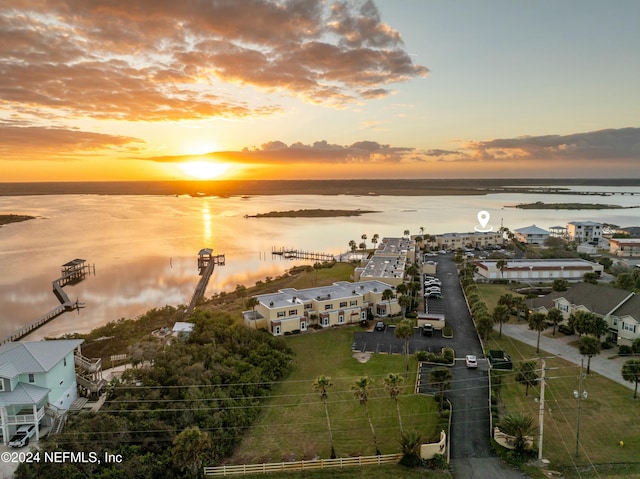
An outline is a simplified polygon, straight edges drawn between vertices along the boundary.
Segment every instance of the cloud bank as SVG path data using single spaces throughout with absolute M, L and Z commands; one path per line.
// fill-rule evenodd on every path
M 427 75 L 427 67 L 414 64 L 403 45 L 398 32 L 382 22 L 374 2 L 243 0 L 178 1 L 130 0 L 4 0 L 0 7 L 0 110 L 7 117 L 91 118 L 136 121 L 156 121 L 270 115 L 281 108 L 273 98 L 251 96 L 244 87 L 294 96 L 316 104 L 338 106 L 388 95 L 389 84 Z

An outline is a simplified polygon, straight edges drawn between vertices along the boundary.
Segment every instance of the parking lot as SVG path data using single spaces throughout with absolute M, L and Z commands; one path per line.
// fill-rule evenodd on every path
M 395 326 L 391 325 L 386 327 L 384 331 L 359 332 L 354 333 L 354 350 L 365 352 L 389 354 L 404 354 L 404 340 L 395 337 Z M 414 328 L 414 333 L 409 339 L 408 345 L 410 354 L 414 354 L 418 351 L 439 352 L 446 345 L 448 340 L 442 337 L 441 331 L 434 331 L 432 336 L 423 336 L 418 328 Z

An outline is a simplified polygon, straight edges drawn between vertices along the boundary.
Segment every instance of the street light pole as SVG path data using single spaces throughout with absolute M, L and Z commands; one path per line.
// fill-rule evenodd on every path
M 581 401 L 583 398 L 586 399 L 588 395 L 586 391 L 583 391 L 583 364 L 584 360 L 582 358 L 579 378 L 579 382 L 578 391 L 574 390 L 574 398 L 578 400 L 577 428 L 576 433 L 576 443 L 575 456 L 578 457 L 579 453 L 579 439 L 580 435 L 581 413 Z

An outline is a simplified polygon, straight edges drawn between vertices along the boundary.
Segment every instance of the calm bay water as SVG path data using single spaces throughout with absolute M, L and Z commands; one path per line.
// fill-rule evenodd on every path
M 51 289 L 51 282 L 60 276 L 60 266 L 73 258 L 82 258 L 95 265 L 96 275 L 64 289 L 72 300 L 78 299 L 87 306 L 79 312 L 65 313 L 31 335 L 29 340 L 72 332 L 84 332 L 119 318 L 133 318 L 152 308 L 187 303 L 198 281 L 197 252 L 205 246 L 226 255 L 226 265 L 217 267 L 209 284 L 207 296 L 219 291 L 232 291 L 237 284 L 251 285 L 267 276 L 277 276 L 295 263 L 271 257 L 271 248 L 284 246 L 336 254 L 347 251 L 350 239 L 361 243 L 361 235 L 399 236 L 406 230 L 418 235 L 421 226 L 429 234 L 472 231 L 477 222 L 476 215 L 480 209 L 491 213 L 490 225 L 496 230 L 502 222 L 511 229 L 536 224 L 544 229 L 576 220 L 592 220 L 627 226 L 640 225 L 640 209 L 587 211 L 521 210 L 505 206 L 538 201 L 555 202 L 610 203 L 625 206 L 640 206 L 640 187 L 589 187 L 590 191 L 624 191 L 638 194 L 606 197 L 569 195 L 497 194 L 478 196 L 395 197 L 391 196 L 256 196 L 248 198 L 149 196 L 80 195 L 0 197 L 0 214 L 30 214 L 38 219 L 0 227 L 0 337 L 11 333 L 59 304 Z M 244 218 L 257 213 L 307 208 L 375 210 L 379 212 L 355 217 L 323 218 Z

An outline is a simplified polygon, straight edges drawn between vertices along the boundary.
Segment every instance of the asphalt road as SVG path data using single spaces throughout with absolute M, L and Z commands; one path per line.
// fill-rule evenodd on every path
M 411 354 L 419 350 L 430 351 L 439 351 L 444 346 L 454 348 L 456 360 L 452 370 L 453 379 L 445 395 L 451 402 L 453 407 L 450 444 L 451 469 L 454 478 L 477 479 L 495 478 L 502 479 L 522 478 L 523 474 L 500 461 L 495 455 L 490 443 L 490 409 L 489 398 L 488 365 L 464 298 L 457 274 L 456 266 L 450 255 L 438 256 L 438 271 L 436 276 L 441 280 L 443 297 L 432 305 L 445 313 L 446 322 L 453 330 L 453 339 L 443 338 L 440 331 L 436 331 L 432 337 L 422 336 L 418 328 L 409 341 L 409 350 Z M 395 338 L 394 328 L 389 327 L 384 331 L 361 332 L 355 334 L 354 349 L 379 353 L 403 353 L 403 341 Z M 426 393 L 434 393 L 429 384 L 429 372 L 433 366 L 425 366 L 420 370 L 419 391 Z M 463 358 L 468 354 L 475 354 L 478 359 L 478 369 L 467 369 Z

